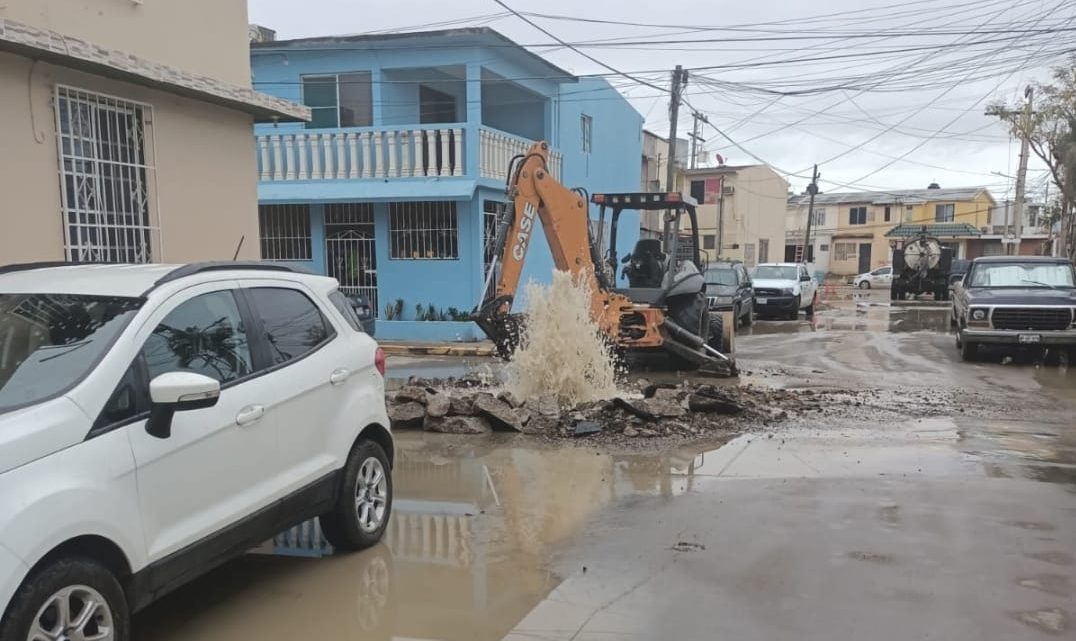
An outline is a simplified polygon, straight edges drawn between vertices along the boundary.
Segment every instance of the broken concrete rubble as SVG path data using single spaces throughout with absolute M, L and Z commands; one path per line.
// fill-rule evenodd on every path
M 475 395 L 473 403 L 474 412 L 488 419 L 493 428 L 497 430 L 521 432 L 523 426 L 519 416 L 510 404 L 488 393 L 481 392 Z
M 426 416 L 423 426 L 424 431 L 453 434 L 484 434 L 492 431 L 491 424 L 482 417 L 472 416 L 454 416 L 440 417 Z
M 427 393 L 425 388 L 414 385 L 405 385 L 398 390 L 395 395 L 395 399 L 397 403 L 405 403 L 412 402 L 425 405 L 427 398 Z
M 422 428 L 429 431 L 459 434 L 483 434 L 495 431 L 519 432 L 551 439 L 567 439 L 599 427 L 587 437 L 602 442 L 619 439 L 658 438 L 673 439 L 726 438 L 743 431 L 803 416 L 836 415 L 866 407 L 885 408 L 882 400 L 871 397 L 873 393 L 843 389 L 801 389 L 775 388 L 749 383 L 729 386 L 690 381 L 676 383 L 639 381 L 637 391 L 625 390 L 624 395 L 610 400 L 584 402 L 571 407 L 562 407 L 556 397 L 549 394 L 521 400 L 498 389 L 467 380 L 435 381 L 416 379 L 387 398 L 392 427 L 399 429 Z
M 392 429 L 413 427 L 417 427 L 421 425 L 426 414 L 426 408 L 422 405 L 416 402 L 409 402 L 388 404 L 388 414 Z
M 439 418 L 447 416 L 451 410 L 452 404 L 452 399 L 446 394 L 438 393 L 427 394 L 426 401 L 426 412 L 427 416 Z

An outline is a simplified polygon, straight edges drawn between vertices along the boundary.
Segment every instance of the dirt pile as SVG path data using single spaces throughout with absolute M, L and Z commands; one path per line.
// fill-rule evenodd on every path
M 795 415 L 822 411 L 822 399 L 810 391 L 797 392 L 764 388 L 750 385 L 722 386 L 692 382 L 676 384 L 637 381 L 635 391 L 608 399 L 581 402 L 566 408 L 555 395 L 546 393 L 523 401 L 510 391 L 487 387 L 474 378 L 449 381 L 413 381 L 388 397 L 389 414 L 394 429 L 420 429 L 441 433 L 479 434 L 497 431 L 523 433 L 557 439 L 582 437 L 619 438 L 676 437 L 683 439 L 723 436 L 783 420 Z

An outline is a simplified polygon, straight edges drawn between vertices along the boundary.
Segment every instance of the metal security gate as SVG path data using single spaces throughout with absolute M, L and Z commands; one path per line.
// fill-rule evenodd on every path
M 379 314 L 373 209 L 369 203 L 343 203 L 327 205 L 325 210 L 326 250 L 327 275 L 338 279 L 342 291 L 348 294 L 360 294 L 366 297 L 375 315 Z

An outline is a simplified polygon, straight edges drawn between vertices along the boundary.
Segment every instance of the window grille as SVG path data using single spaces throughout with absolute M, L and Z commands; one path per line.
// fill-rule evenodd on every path
M 855 243 L 835 243 L 833 246 L 834 260 L 838 261 L 842 261 L 854 259 L 857 257 L 857 247 Z
M 66 258 L 75 262 L 124 262 L 141 263 L 153 260 L 151 237 L 155 231 L 150 218 L 150 193 L 155 187 L 156 178 L 152 147 L 147 149 L 147 128 L 152 120 L 152 108 L 148 105 L 65 86 L 57 86 L 54 99 L 57 125 Z
M 452 201 L 421 201 L 419 202 L 393 202 L 389 204 L 390 224 L 390 257 L 394 259 L 458 259 L 458 233 L 456 203 Z
M 311 238 L 309 204 L 290 205 L 259 205 L 259 217 L 262 257 L 267 260 L 286 261 L 311 261 Z

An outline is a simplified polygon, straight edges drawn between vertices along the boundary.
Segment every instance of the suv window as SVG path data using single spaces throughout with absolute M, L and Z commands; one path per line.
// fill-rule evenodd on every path
M 167 315 L 147 340 L 142 351 L 146 364 L 149 381 L 163 373 L 175 371 L 187 371 L 206 375 L 224 384 L 248 375 L 253 371 L 250 347 L 237 304 L 232 291 L 219 291 L 198 296 L 183 303 Z
M 22 405 L 38 402 L 60 393 L 80 380 L 93 366 L 142 305 L 140 299 L 66 294 L 0 294 L 0 412 Z
M 356 331 L 363 331 L 361 322 L 352 304 L 343 293 L 338 290 L 333 292 L 329 295 L 329 299 L 337 310 L 341 313 L 349 325 Z
M 315 304 L 302 292 L 292 289 L 266 287 L 245 290 L 256 315 L 261 319 L 269 352 L 270 364 L 277 365 L 302 356 L 326 341 L 332 335 L 327 322 Z

